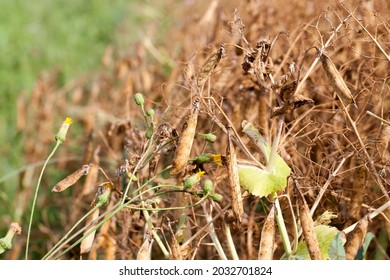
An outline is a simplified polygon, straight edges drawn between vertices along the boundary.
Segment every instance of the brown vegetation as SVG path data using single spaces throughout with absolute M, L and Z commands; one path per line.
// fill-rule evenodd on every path
M 243 133 L 241 125 L 244 120 L 254 123 L 270 145 L 278 133 L 278 124 L 282 124 L 278 152 L 292 170 L 291 177 L 299 182 L 302 198 L 294 197 L 292 178 L 289 182 L 280 201 L 291 242 L 298 208 L 296 203 L 303 203 L 314 211 L 305 215 L 310 224 L 327 209 L 338 216 L 330 224 L 341 230 L 360 220 L 368 213 L 389 201 L 389 126 L 366 111 L 389 121 L 390 103 L 390 4 L 386 0 L 326 4 L 321 1 L 279 1 L 201 1 L 176 7 L 177 23 L 166 35 L 162 42 L 153 43 L 153 34 L 147 34 L 124 55 L 109 47 L 102 61 L 102 69 L 93 76 L 81 77 L 61 88 L 57 88 L 56 71 L 41 74 L 28 101 L 20 100 L 18 129 L 24 134 L 26 160 L 31 163 L 42 161 L 52 147 L 54 131 L 65 116 L 71 116 L 74 123 L 66 140 L 56 155 L 55 170 L 60 170 L 63 177 L 53 183 L 47 175 L 39 199 L 41 219 L 31 238 L 40 241 L 34 243 L 32 250 L 41 257 L 53 247 L 80 218 L 90 210 L 98 186 L 109 179 L 114 185 L 109 204 L 100 213 L 110 210 L 117 203 L 137 198 L 106 221 L 97 229 L 94 242 L 81 257 L 88 259 L 157 259 L 167 258 L 188 259 L 214 259 L 227 258 L 254 259 L 265 256 L 280 259 L 284 252 L 279 232 L 270 227 L 274 252 L 259 253 L 262 227 L 273 206 L 271 198 L 259 198 L 241 190 L 243 198 L 232 199 L 231 192 L 236 185 L 234 166 L 224 167 L 211 155 L 205 163 L 193 159 L 203 154 L 222 155 L 222 164 L 226 166 L 226 159 L 265 164 L 259 152 Z M 368 222 L 367 229 L 378 238 L 385 233 L 389 241 L 390 215 L 387 211 Z M 26 214 L 34 180 L 22 180 L 32 176 L 26 172 L 21 175 L 18 205 Z M 61 193 L 48 193 L 59 180 L 76 171 L 78 181 L 70 180 L 73 186 Z M 379 247 L 384 258 L 388 258 L 390 244 L 377 241 L 371 245 L 367 258 L 373 258 Z M 223 195 L 205 199 L 204 179 L 212 179 L 212 194 Z M 145 97 L 145 115 L 133 100 L 138 91 Z M 54 229 L 50 223 L 51 208 L 57 208 L 59 221 Z M 80 259 L 80 249 L 76 246 L 62 258 Z M 23 244 L 17 241 L 8 258 L 17 258 Z M 185 189 L 163 186 L 181 186 L 188 178 L 195 178 L 194 184 Z M 212 144 L 202 135 L 212 133 L 218 137 Z M 89 174 L 85 174 L 82 166 L 88 165 Z M 172 164 L 175 169 L 169 173 L 166 169 Z M 158 242 L 162 243 L 169 253 L 164 252 Z M 288 200 L 292 201 L 293 216 Z

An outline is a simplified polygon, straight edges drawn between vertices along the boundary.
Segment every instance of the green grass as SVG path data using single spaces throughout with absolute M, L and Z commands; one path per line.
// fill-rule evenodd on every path
M 137 39 L 141 26 L 152 20 L 161 19 L 163 14 L 156 4 L 147 1 L 133 0 L 38 0 L 32 2 L 21 0 L 0 0 L 0 105 L 0 178 L 13 172 L 25 164 L 23 160 L 22 150 L 21 132 L 16 131 L 16 100 L 20 94 L 28 94 L 41 72 L 59 67 L 61 75 L 61 83 L 65 83 L 86 72 L 98 71 L 104 51 L 110 43 L 120 49 L 124 49 Z M 12 190 L 16 190 L 17 179 L 14 175 L 4 183 L 0 183 L 0 215 L 12 215 L 9 208 L 13 200 Z

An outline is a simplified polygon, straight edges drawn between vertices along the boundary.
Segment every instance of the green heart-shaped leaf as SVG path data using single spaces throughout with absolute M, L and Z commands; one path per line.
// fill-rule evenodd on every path
M 314 228 L 322 254 L 324 260 L 329 259 L 329 256 L 328 251 L 331 245 L 331 243 L 339 232 L 337 228 L 328 226 L 326 225 L 319 225 Z M 295 258 L 300 259 L 310 260 L 310 256 L 305 242 L 301 241 L 302 242 L 299 242 L 297 250 L 295 255 L 294 256 Z
M 266 161 L 266 168 L 262 169 L 251 165 L 238 165 L 240 186 L 247 190 L 252 194 L 261 197 L 266 196 L 277 191 L 282 190 L 287 186 L 287 178 L 290 174 L 291 170 L 281 156 L 275 152 L 273 155 L 273 160 L 270 160 L 271 156 L 271 148 L 269 145 L 261 135 L 258 130 L 256 130 L 252 124 L 248 122 L 243 122 L 243 130 L 259 148 L 263 154 Z
M 274 192 L 284 189 L 287 183 L 287 177 L 286 172 L 282 175 L 275 173 L 270 173 L 264 170 L 254 166 L 246 165 L 238 165 L 239 171 L 238 169 L 239 179 L 241 187 L 248 191 L 252 194 L 261 197 L 266 196 Z

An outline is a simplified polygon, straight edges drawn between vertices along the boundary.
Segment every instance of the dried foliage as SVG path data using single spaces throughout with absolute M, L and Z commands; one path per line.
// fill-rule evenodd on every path
M 88 244 L 85 258 L 148 259 L 219 259 L 228 246 L 223 228 L 224 223 L 233 221 L 238 225 L 231 235 L 239 259 L 256 259 L 262 232 L 268 232 L 269 222 L 261 227 L 267 216 L 273 221 L 272 198 L 259 199 L 245 192 L 236 201 L 230 197 L 229 188 L 233 187 L 232 167 L 226 168 L 215 164 L 215 157 L 200 163 L 192 159 L 204 154 L 215 155 L 236 152 L 237 161 L 262 161 L 258 151 L 240 131 L 242 121 L 246 120 L 256 125 L 269 144 L 274 139 L 279 121 L 284 122 L 277 151 L 292 169 L 292 175 L 301 185 L 302 199 L 295 202 L 290 183 L 284 193 L 294 202 L 312 207 L 322 188 L 326 185 L 314 213 L 305 214 L 313 220 L 327 210 L 337 214 L 330 224 L 341 230 L 359 219 L 370 209 L 377 208 L 388 201 L 390 174 L 388 125 L 365 113 L 369 111 L 388 121 L 390 116 L 390 62 L 385 53 L 390 53 L 390 6 L 386 0 L 330 4 L 325 1 L 290 1 L 288 8 L 283 1 L 190 1 L 175 8 L 179 13 L 178 22 L 159 44 L 154 45 L 153 34 L 145 34 L 143 40 L 130 48 L 127 53 L 119 53 L 109 48 L 104 58 L 101 71 L 91 76 L 84 76 L 58 89 L 57 71 L 42 74 L 28 100 L 21 98 L 18 103 L 18 128 L 25 138 L 25 160 L 31 163 L 41 161 L 52 144 L 57 120 L 68 114 L 75 122 L 58 156 L 54 167 L 61 172 L 57 182 L 87 163 L 99 167 L 105 174 L 91 167 L 82 190 L 84 170 L 74 172 L 64 186 L 75 184 L 70 190 L 45 196 L 40 200 L 43 218 L 53 206 L 59 209 L 59 228 L 51 228 L 46 218 L 32 236 L 50 240 L 32 251 L 44 255 L 89 209 L 96 187 L 108 177 L 114 184 L 111 201 L 100 213 L 112 210 L 116 202 L 128 202 L 136 193 L 138 197 L 96 230 L 94 245 Z M 268 233 L 273 246 L 259 257 L 280 259 L 284 253 L 278 230 L 274 241 L 272 232 Z M 374 218 L 366 227 L 377 236 L 389 221 L 388 215 Z M 290 236 L 294 236 L 293 227 L 294 220 L 288 204 L 282 198 L 281 205 Z M 132 98 L 137 91 L 143 93 L 146 109 L 155 109 L 143 114 Z M 76 247 L 64 256 L 69 259 L 80 259 L 80 250 Z M 189 189 L 181 189 L 184 180 L 194 175 L 198 176 Z M 205 178 L 213 181 L 211 193 L 201 189 Z M 218 138 L 213 143 L 207 142 L 200 134 L 212 133 Z M 339 98 L 349 103 L 353 101 L 356 106 L 344 107 Z M 21 187 L 20 196 L 25 197 L 29 187 Z M 55 183 L 46 179 L 45 185 L 50 189 Z M 373 258 L 375 247 L 368 251 L 368 258 Z M 388 259 L 390 247 L 382 248 Z M 168 256 L 161 248 L 159 242 L 167 248 Z M 164 191 L 167 185 L 178 187 Z M 292 209 L 298 214 L 298 206 Z M 19 206 L 26 211 L 27 205 Z M 230 210 L 234 202 L 234 213 Z

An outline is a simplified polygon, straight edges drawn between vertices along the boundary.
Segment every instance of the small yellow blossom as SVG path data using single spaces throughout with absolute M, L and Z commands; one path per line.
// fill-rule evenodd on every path
M 72 119 L 68 117 L 67 117 L 63 123 L 62 124 L 58 132 L 55 137 L 56 141 L 61 143 L 65 141 L 66 135 L 69 128 L 72 123 Z

